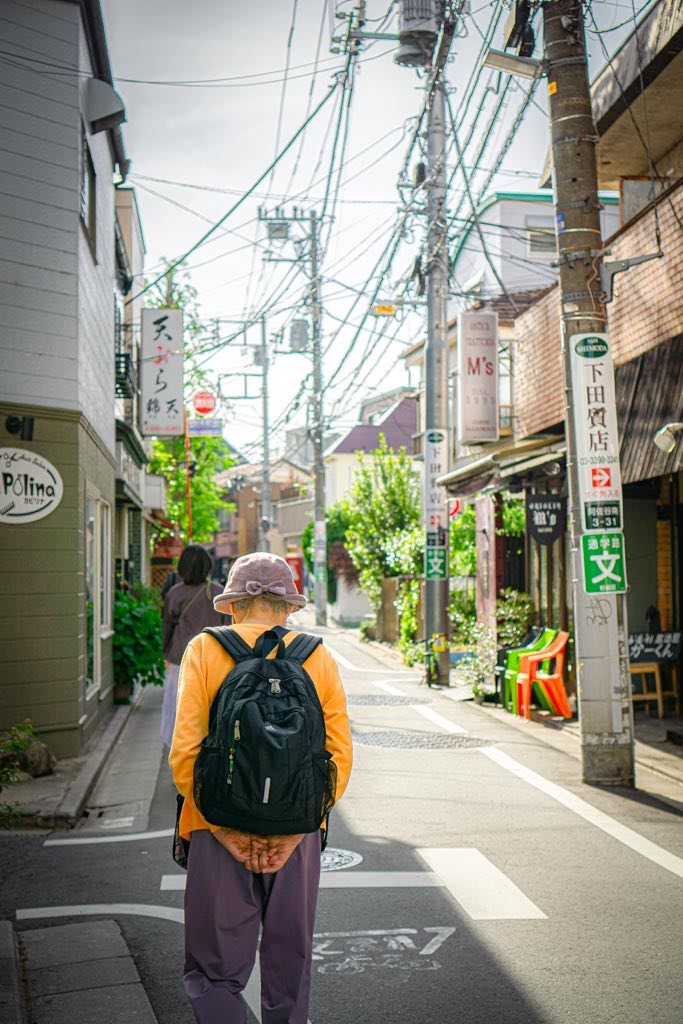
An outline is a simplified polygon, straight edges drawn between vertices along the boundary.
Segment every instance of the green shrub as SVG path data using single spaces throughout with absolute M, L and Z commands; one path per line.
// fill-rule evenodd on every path
M 114 618 L 113 659 L 116 684 L 129 684 L 132 690 L 134 683 L 163 685 L 165 671 L 162 637 L 162 621 L 159 609 L 149 596 L 136 597 L 124 592 L 116 592 L 114 606 Z
M 476 622 L 476 606 L 474 589 L 454 589 L 449 596 L 448 614 L 451 625 L 451 642 L 457 646 L 466 646 L 470 643 L 472 629 Z
M 8 784 L 16 780 L 19 772 L 18 756 L 36 738 L 32 724 L 28 719 L 0 733 L 0 792 Z M 19 816 L 18 805 L 1 802 L 0 807 L 0 827 L 9 827 L 16 822 Z
M 501 591 L 496 603 L 497 635 L 498 648 L 515 646 L 522 640 L 533 620 L 535 612 L 533 602 L 529 594 L 510 588 L 506 588 Z
M 366 619 L 359 625 L 359 636 L 361 641 L 367 642 L 376 640 L 376 624 L 374 619 Z
M 492 632 L 483 623 L 475 622 L 471 629 L 469 642 L 472 647 L 472 654 L 458 663 L 458 677 L 464 683 L 470 686 L 473 696 L 479 696 L 494 691 L 494 675 L 497 659 L 497 642 Z

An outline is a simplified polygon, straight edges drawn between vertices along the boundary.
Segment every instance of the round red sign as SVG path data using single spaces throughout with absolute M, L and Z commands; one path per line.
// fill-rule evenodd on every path
M 201 415 L 207 415 L 213 412 L 216 406 L 216 400 L 214 395 L 208 391 L 200 391 L 195 393 L 192 399 L 194 410 Z

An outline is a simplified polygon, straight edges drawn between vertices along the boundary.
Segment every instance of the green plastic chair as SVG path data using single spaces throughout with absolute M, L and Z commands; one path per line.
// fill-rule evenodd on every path
M 515 715 L 519 714 L 517 692 L 517 679 L 521 657 L 525 654 L 539 652 L 551 644 L 557 635 L 557 630 L 550 628 L 545 628 L 536 641 L 530 645 L 508 651 L 503 684 L 503 704 L 506 709 Z M 544 694 L 537 688 L 536 693 L 546 710 L 553 711 L 552 707 Z

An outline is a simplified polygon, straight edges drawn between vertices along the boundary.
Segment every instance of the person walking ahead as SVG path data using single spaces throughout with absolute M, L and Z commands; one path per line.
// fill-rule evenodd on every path
M 215 626 L 229 624 L 231 619 L 214 610 L 213 599 L 221 593 L 221 586 L 209 579 L 212 563 L 211 557 L 201 545 L 192 544 L 185 547 L 178 560 L 178 573 L 182 580 L 169 589 L 164 600 L 163 613 L 163 643 L 166 668 L 162 708 L 161 737 L 165 745 L 170 747 L 175 720 L 179 670 L 182 657 L 188 642 L 206 626 Z
M 189 642 L 181 665 L 176 724 L 169 760 L 177 790 L 185 797 L 179 824 L 180 836 L 190 841 L 185 896 L 185 953 L 184 986 L 199 1024 L 245 1024 L 247 1017 L 242 993 L 255 963 L 260 926 L 263 930 L 260 948 L 262 1024 L 307 1024 L 311 977 L 313 934 L 320 872 L 321 830 L 295 835 L 261 835 L 209 824 L 195 805 L 194 773 L 200 749 L 209 732 L 210 710 L 219 689 L 236 664 L 215 636 L 203 633 Z M 260 553 L 240 557 L 232 567 L 223 594 L 214 599 L 215 609 L 233 614 L 234 624 L 229 631 L 252 648 L 266 631 L 274 630 L 288 648 L 299 634 L 285 629 L 287 616 L 307 601 L 296 589 L 290 567 L 278 556 Z M 336 800 L 344 793 L 351 770 L 352 747 L 345 695 L 336 663 L 325 647 L 319 644 L 303 664 L 318 694 L 324 720 L 326 749 L 336 770 Z

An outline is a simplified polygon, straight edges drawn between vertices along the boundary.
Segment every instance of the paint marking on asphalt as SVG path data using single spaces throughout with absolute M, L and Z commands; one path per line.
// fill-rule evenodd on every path
M 479 748 L 479 752 L 500 766 L 547 795 L 629 848 L 679 877 L 683 879 L 683 860 L 598 809 L 580 797 L 536 773 L 502 751 L 495 748 Z
M 411 705 L 412 710 L 418 713 L 431 722 L 438 725 L 447 732 L 454 734 L 467 734 L 467 730 L 444 717 L 430 707 L 422 705 Z
M 161 919 L 184 924 L 184 912 L 182 908 L 176 908 L 158 905 L 122 903 L 71 905 L 61 906 L 29 908 L 20 909 L 16 911 L 16 920 L 29 920 L 45 918 L 77 917 L 99 915 L 134 915 Z
M 330 647 L 330 651 L 334 659 L 344 668 L 351 671 L 363 671 L 352 663 L 335 648 Z
M 398 688 L 382 680 L 372 680 L 371 684 L 389 694 L 397 696 L 405 696 L 405 694 Z
M 352 871 L 348 872 L 322 873 L 320 879 L 320 889 L 388 888 L 443 887 L 446 883 L 432 872 L 412 871 Z M 161 891 L 184 891 L 186 882 L 186 874 L 163 874 L 160 886 Z
M 502 872 L 476 848 L 422 848 L 417 851 L 430 868 L 442 879 L 447 889 L 473 920 L 546 919 L 546 915 Z
M 42 844 L 46 847 L 57 846 L 104 844 L 173 837 L 174 829 L 167 829 L 122 835 L 86 836 L 63 838 L 49 838 Z

